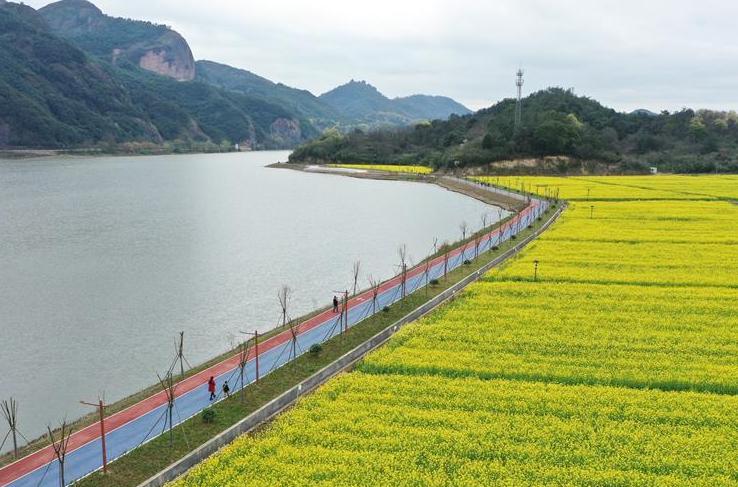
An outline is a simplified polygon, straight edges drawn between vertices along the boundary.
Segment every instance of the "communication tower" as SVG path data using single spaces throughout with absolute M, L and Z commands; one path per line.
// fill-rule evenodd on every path
M 516 82 L 517 90 L 517 98 L 515 111 L 514 128 L 517 133 L 522 121 L 522 90 L 524 83 L 524 78 L 523 80 L 524 72 L 522 69 L 519 69 L 516 74 L 517 74 Z

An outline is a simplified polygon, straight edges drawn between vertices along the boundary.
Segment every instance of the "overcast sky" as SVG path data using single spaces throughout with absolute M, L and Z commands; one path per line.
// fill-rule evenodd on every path
M 685 106 L 697 108 L 738 109 L 738 2 L 730 0 L 376 0 L 258 0 L 99 0 L 95 2 L 106 14 L 168 24 L 186 37 L 197 59 L 208 59 L 247 69 L 265 77 L 320 94 L 351 79 L 365 79 L 389 97 L 418 93 L 448 95 L 476 110 L 515 93 L 514 74 L 519 64 L 526 70 L 526 93 L 552 86 L 569 88 L 623 111 L 639 108 L 675 110 Z M 38 8 L 50 2 L 30 0 L 29 4 Z

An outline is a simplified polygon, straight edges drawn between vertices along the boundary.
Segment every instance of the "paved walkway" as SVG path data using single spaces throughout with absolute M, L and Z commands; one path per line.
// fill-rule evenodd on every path
M 109 462 L 162 434 L 168 427 L 166 395 L 161 391 L 105 419 L 106 439 Z M 176 425 L 197 414 L 210 405 L 206 382 L 210 376 L 215 376 L 219 391 L 224 380 L 228 380 L 233 393 L 240 391 L 239 356 L 235 355 L 178 383 L 176 387 L 175 413 L 172 423 Z M 0 469 L 0 486 L 59 486 L 59 466 L 49 446 Z M 65 482 L 70 483 L 102 468 L 100 429 L 99 421 L 75 433 L 70 438 L 65 467 Z M 368 291 L 350 299 L 348 303 L 348 327 L 353 326 L 401 298 L 401 277 L 397 276 L 381 284 L 376 305 L 372 304 L 372 292 Z M 328 310 L 298 325 L 296 355 L 306 352 L 312 344 L 324 342 L 341 333 L 340 316 Z M 258 360 L 261 378 L 293 359 L 291 333 L 287 330 L 260 343 Z M 534 200 L 502 229 L 495 229 L 481 240 L 478 252 L 482 253 L 504 241 L 533 222 L 545 208 L 544 202 Z M 410 294 L 425 286 L 427 281 L 440 278 L 444 275 L 444 257 L 433 259 L 427 277 L 424 263 L 407 271 L 406 292 Z M 447 267 L 449 272 L 462 265 L 465 260 L 475 258 L 474 242 L 453 250 L 449 255 Z M 254 381 L 256 357 L 252 349 L 245 371 L 245 386 Z

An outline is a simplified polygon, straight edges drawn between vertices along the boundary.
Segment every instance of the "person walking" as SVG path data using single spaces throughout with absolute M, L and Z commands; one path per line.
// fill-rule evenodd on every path
M 216 388 L 216 382 L 213 376 L 212 375 L 208 381 L 208 390 L 210 394 L 209 400 L 212 401 L 216 398 L 216 392 L 215 394 Z
M 227 380 L 226 380 L 223 385 L 222 388 L 223 393 L 226 398 L 229 397 L 230 393 L 230 388 Z
M 339 303 L 337 296 L 334 295 L 333 300 L 333 313 L 338 313 L 338 309 Z

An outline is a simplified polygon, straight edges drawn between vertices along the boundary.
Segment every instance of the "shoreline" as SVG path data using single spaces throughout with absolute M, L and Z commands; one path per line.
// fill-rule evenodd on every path
M 336 170 L 341 168 L 331 168 L 327 166 L 314 164 L 309 165 L 286 163 L 275 163 L 264 167 L 272 169 L 285 169 L 308 173 L 348 177 L 363 179 L 391 181 L 418 182 L 422 183 L 433 184 L 449 191 L 455 192 L 482 202 L 489 205 L 500 207 L 508 211 L 517 212 L 526 205 L 518 199 L 467 184 L 460 183 L 453 175 L 444 173 L 420 174 L 389 172 L 362 169 L 354 171 Z
M 91 150 L 67 150 L 45 149 L 0 149 L 0 162 L 41 160 L 51 158 L 87 158 L 118 157 L 144 157 L 167 156 L 202 155 L 230 154 L 241 153 L 245 154 L 249 153 L 268 152 L 290 152 L 295 149 L 275 149 L 215 151 L 163 151 L 141 152 L 131 152 L 119 151 L 111 152 Z

